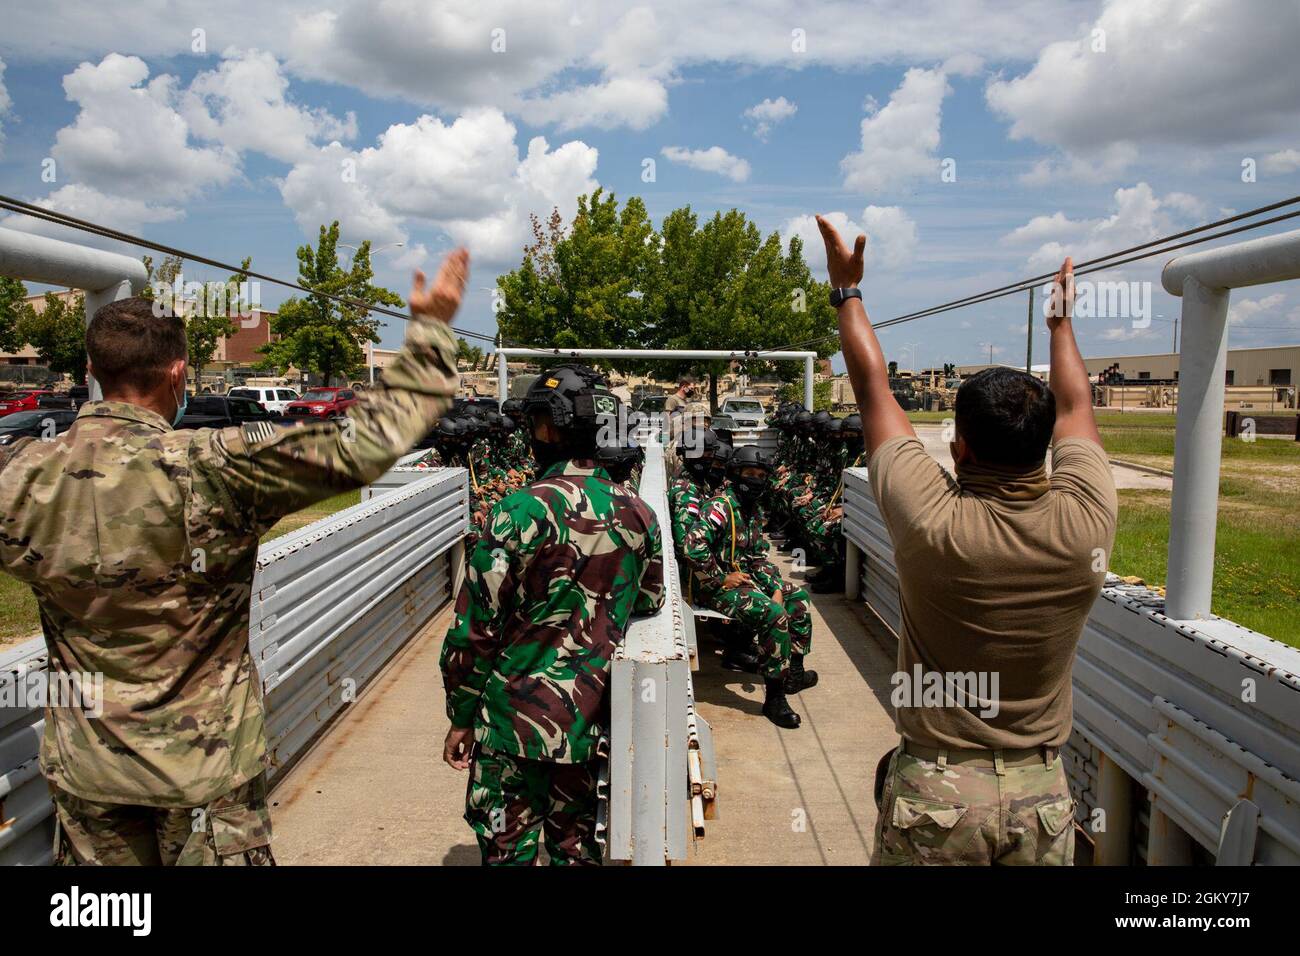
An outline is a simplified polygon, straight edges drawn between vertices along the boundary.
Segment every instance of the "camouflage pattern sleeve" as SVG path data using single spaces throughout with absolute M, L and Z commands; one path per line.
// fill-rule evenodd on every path
M 700 507 L 702 517 L 687 532 L 684 542 L 683 553 L 691 569 L 709 581 L 721 582 L 727 572 L 717 555 L 717 544 L 719 529 L 726 528 L 725 507 L 719 498 L 711 498 Z
M 445 690 L 447 714 L 454 728 L 473 728 L 484 688 L 493 668 L 501 642 L 501 626 L 504 615 L 504 587 L 518 551 L 519 540 L 515 532 L 517 525 L 500 504 L 488 519 L 487 528 L 467 560 L 465 580 L 457 597 L 454 622 L 445 639 L 440 662 Z
M 663 547 L 661 530 L 657 521 L 653 521 L 649 527 L 648 561 L 642 571 L 639 590 L 633 609 L 633 613 L 644 614 L 658 610 L 663 605 L 665 594 L 663 575 Z
M 325 498 L 374 481 L 425 434 L 450 403 L 458 382 L 452 333 L 445 323 L 412 318 L 408 323 L 406 343 L 376 388 L 366 391 L 341 422 L 326 421 L 291 427 L 277 427 L 261 421 L 218 430 L 196 430 L 189 453 L 196 483 L 204 483 L 232 505 L 232 514 L 242 529 L 260 533 L 284 516 Z
M 745 556 L 745 562 L 748 572 L 758 586 L 766 593 L 770 593 L 781 586 L 782 580 L 780 571 L 770 559 L 770 544 L 762 532 L 762 525 L 764 520 L 761 516 L 752 519 L 750 539 L 751 544 Z

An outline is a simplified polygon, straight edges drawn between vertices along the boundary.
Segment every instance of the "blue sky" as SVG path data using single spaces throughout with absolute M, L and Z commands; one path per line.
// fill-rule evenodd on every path
M 766 232 L 811 234 L 810 214 L 825 212 L 871 238 L 864 295 L 873 318 L 882 319 L 1051 269 L 1066 251 L 1081 259 L 1300 193 L 1300 6 L 1292 0 L 1151 0 L 907 3 L 605 3 L 498 0 L 469 4 L 405 1 L 222 5 L 154 0 L 117 7 L 72 0 L 13 10 L 0 44 L 0 191 L 231 262 L 250 254 L 259 270 L 292 278 L 295 248 L 328 216 L 342 219 L 344 240 L 405 244 L 376 256 L 379 280 L 404 294 L 412 266 L 434 267 L 439 253 L 463 241 L 473 252 L 472 293 L 460 320 L 468 329 L 494 331 L 489 291 L 497 274 L 517 264 L 529 212 L 572 211 L 577 193 L 598 184 L 622 197 L 641 195 L 655 221 L 687 202 L 702 214 L 738 206 Z M 886 349 L 906 367 L 914 344 L 924 365 L 941 361 L 1024 360 L 1025 298 L 1017 296 L 885 332 Z M 1167 350 L 1178 303 L 1158 289 L 1159 261 L 1102 277 L 1153 285 L 1149 325 L 1129 312 L 1076 322 L 1085 355 L 1114 355 Z M 1291 283 L 1235 293 L 1232 345 L 1300 344 L 1300 288 Z M 264 286 L 263 303 L 274 307 L 288 292 Z M 955 162 L 956 181 L 941 181 L 944 159 Z M 55 160 L 55 182 L 40 178 L 45 159 Z M 655 162 L 655 182 L 641 180 L 644 160 Z M 38 228 L 14 217 L 7 228 Z M 747 110 L 767 115 L 767 130 Z

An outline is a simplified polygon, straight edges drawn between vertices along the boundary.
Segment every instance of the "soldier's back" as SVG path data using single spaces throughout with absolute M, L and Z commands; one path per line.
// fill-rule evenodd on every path
M 262 711 L 247 651 L 248 603 L 258 537 L 243 530 L 233 502 L 195 466 L 190 444 L 212 436 L 211 432 L 173 431 L 160 416 L 135 406 L 107 401 L 91 407 L 57 440 L 24 443 L 0 461 L 0 561 L 6 571 L 32 587 L 38 599 L 53 673 L 103 675 L 103 714 L 96 720 L 77 707 L 49 710 L 42 755 L 45 772 L 60 787 L 86 799 L 165 806 L 200 806 L 262 771 Z

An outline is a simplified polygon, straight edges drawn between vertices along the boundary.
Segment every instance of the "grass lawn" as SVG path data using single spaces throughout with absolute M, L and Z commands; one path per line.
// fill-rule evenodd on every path
M 1300 648 L 1300 442 L 1263 437 L 1251 442 L 1224 438 L 1222 449 L 1219 512 L 1217 528 L 1215 581 L 1212 602 L 1214 613 Z M 1121 489 L 1119 522 L 1111 569 L 1116 574 L 1138 576 L 1154 587 L 1166 582 L 1170 494 L 1161 490 Z M 1111 457 L 1172 472 L 1174 447 L 1174 414 L 1165 412 L 1101 411 L 1096 415 L 1104 446 Z M 952 412 L 909 412 L 911 421 L 933 423 L 952 417 Z
M 40 626 L 36 603 L 30 590 L 7 574 L 0 573 L 0 646 L 18 643 L 40 633 Z M 262 540 L 269 541 L 360 502 L 360 490 L 355 490 L 337 495 L 286 517 L 269 530 Z

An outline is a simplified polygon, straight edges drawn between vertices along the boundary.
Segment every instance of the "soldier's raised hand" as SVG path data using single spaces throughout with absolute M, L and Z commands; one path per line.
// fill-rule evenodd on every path
M 414 273 L 412 289 L 407 299 L 413 317 L 420 317 L 449 323 L 456 313 L 461 302 L 469 271 L 469 252 L 461 246 L 448 254 L 441 264 L 432 286 L 426 286 L 426 278 L 423 272 L 418 270 Z

